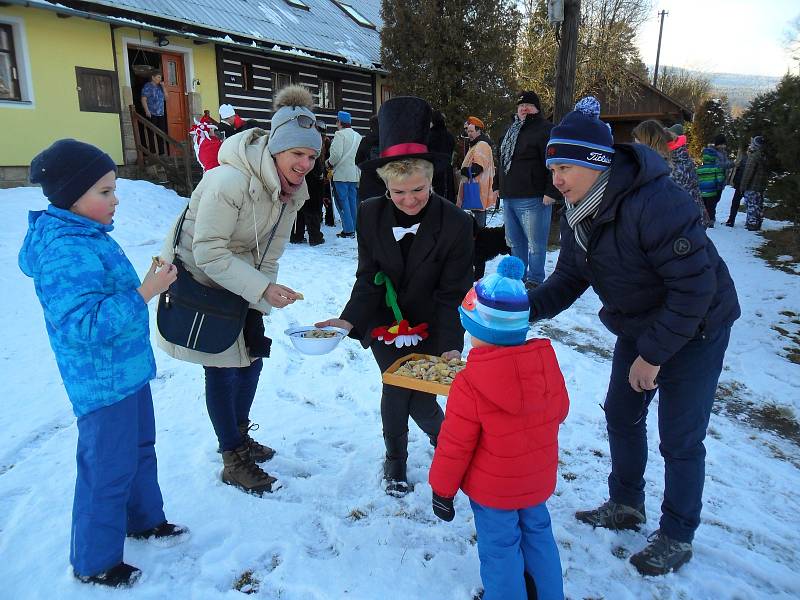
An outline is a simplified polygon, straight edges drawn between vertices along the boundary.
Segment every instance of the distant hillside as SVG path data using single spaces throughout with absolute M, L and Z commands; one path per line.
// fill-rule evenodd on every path
M 756 95 L 776 88 L 781 78 L 768 76 L 722 73 L 704 73 L 710 80 L 715 93 L 728 96 L 732 112 L 737 113 L 736 109 L 744 109 Z
M 690 73 L 708 78 L 711 82 L 713 94 L 720 96 L 724 95 L 728 97 L 732 112 L 735 114 L 744 109 L 756 95 L 774 89 L 780 81 L 780 77 L 742 74 L 705 72 L 686 69 Z M 680 69 L 680 67 L 669 66 L 668 69 Z M 648 68 L 652 74 L 652 65 Z

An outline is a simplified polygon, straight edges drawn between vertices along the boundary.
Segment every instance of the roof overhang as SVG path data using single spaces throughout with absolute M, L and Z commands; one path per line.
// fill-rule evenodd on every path
M 119 11 L 121 13 L 130 13 L 131 17 L 111 15 L 93 11 L 83 8 L 76 8 L 60 3 L 52 3 L 46 0 L 3 0 L 7 4 L 46 10 L 67 16 L 104 22 L 119 27 L 129 27 L 160 34 L 178 36 L 195 41 L 213 43 L 223 46 L 262 52 L 268 55 L 289 56 L 322 65 L 333 66 L 350 70 L 384 75 L 388 73 L 380 64 L 363 65 L 354 63 L 339 55 L 322 52 L 316 49 L 288 45 L 278 41 L 244 36 L 239 33 L 224 31 L 217 31 L 183 20 L 170 19 L 159 15 L 134 13 L 120 9 L 112 2 L 100 1 L 80 2 L 81 5 L 94 4 Z

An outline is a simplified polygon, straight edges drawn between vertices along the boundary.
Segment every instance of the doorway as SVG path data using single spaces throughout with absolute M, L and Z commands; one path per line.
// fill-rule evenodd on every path
M 164 88 L 166 93 L 165 114 L 167 126 L 166 133 L 171 137 L 179 141 L 186 141 L 188 137 L 188 129 L 187 96 L 185 84 L 185 70 L 183 56 L 179 53 L 161 52 L 139 47 L 129 46 L 128 51 L 129 71 L 131 75 L 131 86 L 136 112 L 144 116 L 144 112 L 141 102 L 141 92 L 144 84 L 150 81 L 151 74 L 156 70 L 161 70 Z M 174 155 L 178 154 L 172 147 L 169 154 Z

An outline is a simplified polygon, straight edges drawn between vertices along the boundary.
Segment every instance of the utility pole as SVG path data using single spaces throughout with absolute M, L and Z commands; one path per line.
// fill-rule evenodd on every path
M 560 44 L 557 59 L 555 79 L 555 93 L 553 122 L 558 123 L 571 110 L 574 103 L 578 32 L 580 17 L 580 0 L 564 0 L 564 20 L 560 27 L 561 31 Z
M 653 86 L 657 87 L 658 74 L 659 70 L 659 64 L 661 43 L 662 37 L 664 17 L 669 13 L 663 10 L 659 12 L 660 18 L 660 25 L 658 42 L 657 53 L 653 78 Z

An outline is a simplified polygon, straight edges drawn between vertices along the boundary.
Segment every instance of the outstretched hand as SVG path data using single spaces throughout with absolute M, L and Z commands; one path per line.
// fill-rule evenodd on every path
M 446 360 L 456 359 L 460 359 L 461 358 L 461 354 L 462 353 L 457 350 L 450 350 L 452 351 L 447 351 L 442 353 L 441 357 Z
M 320 328 L 331 326 L 339 328 L 345 330 L 349 333 L 353 329 L 353 324 L 345 320 L 336 318 L 332 318 L 325 321 L 319 322 L 314 324 L 315 327 Z
M 280 284 L 274 283 L 270 283 L 267 287 L 263 295 L 269 304 L 275 308 L 282 308 L 293 303 L 297 300 L 303 298 L 300 294 L 289 288 Z

